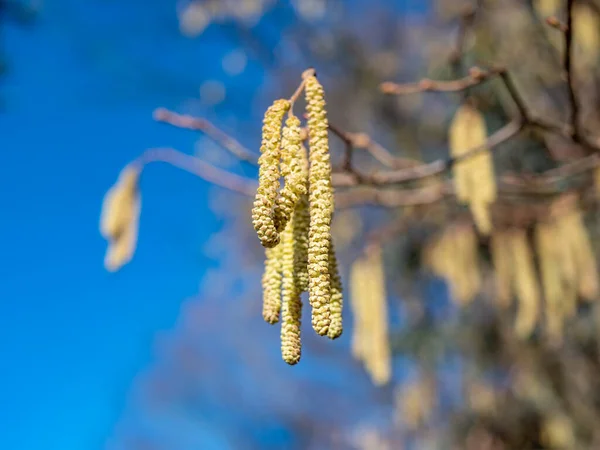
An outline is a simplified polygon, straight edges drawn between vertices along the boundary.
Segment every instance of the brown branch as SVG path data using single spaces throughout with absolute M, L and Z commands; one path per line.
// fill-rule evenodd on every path
M 514 121 L 509 123 L 492 134 L 484 144 L 471 149 L 459 158 L 447 160 L 440 159 L 426 164 L 421 164 L 416 166 L 393 171 L 375 172 L 371 174 L 362 174 L 343 172 L 335 172 L 333 175 L 333 184 L 336 186 L 355 186 L 361 184 L 382 185 L 408 182 L 423 179 L 444 173 L 451 168 L 453 164 L 460 163 L 469 159 L 482 151 L 493 148 L 517 135 L 522 130 L 522 123 Z
M 398 84 L 393 82 L 385 82 L 380 85 L 380 90 L 385 94 L 403 95 L 424 92 L 459 92 L 469 88 L 483 83 L 504 71 L 500 68 L 494 68 L 487 70 L 483 70 L 475 67 L 470 70 L 469 75 L 459 79 L 448 81 L 437 81 L 425 78 L 415 83 Z
M 345 208 L 368 205 L 392 208 L 403 206 L 407 206 L 431 204 L 439 201 L 448 195 L 452 194 L 453 190 L 451 183 L 445 183 L 417 189 L 405 189 L 399 190 L 387 189 L 365 186 L 360 186 L 350 190 L 340 192 L 336 192 L 335 197 L 336 207 Z
M 135 160 L 135 163 L 140 164 L 144 166 L 152 162 L 164 162 L 193 174 L 213 184 L 244 195 L 252 197 L 256 194 L 257 183 L 253 180 L 229 172 L 214 166 L 194 156 L 188 155 L 171 148 L 154 148 L 147 150 Z
M 564 33 L 565 50 L 564 52 L 563 69 L 566 75 L 569 100 L 571 108 L 571 113 L 570 122 L 573 132 L 573 140 L 576 142 L 580 142 L 579 116 L 579 105 L 575 94 L 574 77 L 573 52 L 573 12 L 575 1 L 573 0 L 567 0 L 567 19 L 566 26 L 567 28 Z
M 169 110 L 165 108 L 157 108 L 153 114 L 155 120 L 161 122 L 177 127 L 196 131 L 200 131 L 219 145 L 229 151 L 239 159 L 257 165 L 258 155 L 248 149 L 231 136 L 219 129 L 207 120 L 187 115 L 182 115 Z
M 555 16 L 551 16 L 546 18 L 546 24 L 562 32 L 566 32 L 568 28 L 568 26 L 562 22 Z

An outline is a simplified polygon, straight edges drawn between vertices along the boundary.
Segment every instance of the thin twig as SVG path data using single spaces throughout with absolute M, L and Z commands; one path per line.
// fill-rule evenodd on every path
M 463 162 L 474 156 L 480 152 L 486 150 L 493 148 L 517 135 L 521 131 L 522 127 L 521 122 L 512 121 L 498 130 L 489 137 L 484 144 L 471 149 L 459 158 L 446 160 L 441 159 L 425 164 L 393 171 L 380 171 L 369 174 L 361 174 L 342 172 L 335 172 L 333 175 L 333 184 L 336 186 L 355 186 L 360 184 L 383 185 L 410 182 L 426 178 L 441 174 L 447 171 L 455 164 Z
M 562 22 L 555 16 L 551 16 L 546 18 L 546 23 L 550 26 L 562 32 L 566 32 L 568 28 L 568 26 Z
M 566 75 L 569 100 L 571 108 L 570 122 L 572 127 L 573 133 L 572 139 L 576 142 L 580 142 L 579 117 L 579 106 L 575 92 L 574 79 L 573 54 L 573 12 L 575 1 L 573 0 L 567 0 L 567 17 L 566 26 L 567 28 L 564 33 L 565 48 L 564 52 L 563 69 Z
M 481 84 L 499 74 L 504 70 L 500 68 L 493 68 L 489 70 L 482 70 L 476 67 L 471 69 L 469 76 L 458 79 L 449 81 L 437 81 L 425 78 L 415 83 L 398 84 L 393 82 L 385 82 L 380 85 L 380 90 L 386 94 L 403 95 L 424 92 L 459 92 L 474 86 Z
M 144 166 L 153 162 L 164 162 L 193 174 L 213 184 L 244 195 L 252 197 L 255 195 L 258 184 L 254 180 L 240 176 L 214 166 L 194 156 L 186 154 L 171 148 L 153 148 L 147 150 L 133 162 Z
M 156 121 L 163 122 L 179 128 L 182 128 L 196 131 L 200 131 L 219 145 L 229 151 L 239 159 L 257 165 L 258 155 L 248 149 L 231 136 L 219 129 L 206 119 L 198 118 L 192 116 L 179 114 L 164 108 L 159 108 L 154 111 L 153 116 Z
M 391 208 L 396 208 L 402 206 L 407 206 L 431 204 L 439 201 L 448 195 L 452 194 L 453 190 L 451 183 L 446 183 L 415 189 L 410 189 L 394 190 L 365 186 L 361 186 L 354 189 L 335 193 L 336 207 L 344 208 L 369 205 Z

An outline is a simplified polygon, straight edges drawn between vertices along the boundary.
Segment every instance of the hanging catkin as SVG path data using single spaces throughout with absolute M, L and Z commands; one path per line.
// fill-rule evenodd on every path
M 132 259 L 136 247 L 140 213 L 141 209 L 141 198 L 138 187 L 139 173 L 139 167 L 132 165 L 128 165 L 122 170 L 116 183 L 107 193 L 103 201 L 100 224 L 100 232 L 108 241 L 108 246 L 104 262 L 105 268 L 110 271 L 116 271 Z
M 514 273 L 514 289 L 519 302 L 517 312 L 515 327 L 516 334 L 521 338 L 528 338 L 534 330 L 540 314 L 540 307 L 539 290 L 535 270 L 534 263 L 527 236 L 526 231 L 520 229 L 511 231 L 509 240 L 511 252 L 513 256 L 512 261 Z
M 453 167 L 454 182 L 457 199 L 461 202 L 469 205 L 473 218 L 478 230 L 483 234 L 489 234 L 492 228 L 489 207 L 496 199 L 497 193 L 492 158 L 489 149 L 485 149 L 466 159 L 457 161 Z M 473 148 L 485 144 L 487 137 L 487 131 L 485 121 L 481 113 L 475 108 L 467 103 L 457 109 L 449 128 L 449 142 L 451 157 L 460 158 L 469 152 Z
M 512 269 L 511 252 L 509 242 L 510 237 L 506 231 L 494 231 L 490 238 L 490 250 L 494 269 L 495 285 L 495 297 L 499 306 L 506 308 L 510 307 L 512 293 L 511 289 L 512 285 Z
M 591 243 L 580 211 L 576 206 L 559 218 L 557 224 L 560 234 L 560 238 L 564 244 L 568 246 L 569 252 L 573 262 L 576 275 L 577 292 L 583 298 L 589 300 L 597 299 L 599 288 L 597 266 Z
M 546 304 L 545 312 L 546 320 L 546 328 L 548 335 L 553 341 L 558 342 L 562 339 L 565 313 L 565 309 L 562 303 L 566 294 L 561 271 L 561 253 L 560 249 L 561 243 L 560 236 L 556 234 L 557 229 L 554 223 L 538 223 L 535 229 L 535 246 L 538 257 L 540 269 L 542 287 Z
M 445 279 L 448 285 L 452 299 L 462 306 L 471 302 L 480 289 L 481 279 L 478 258 L 478 248 L 477 237 L 472 226 L 458 225 L 451 225 L 427 243 L 423 249 L 423 263 L 435 274 Z
M 252 211 L 253 226 L 263 247 L 272 248 L 278 244 L 280 238 L 274 223 L 274 208 L 280 184 L 279 178 L 280 174 L 279 161 L 280 163 L 281 125 L 284 116 L 290 107 L 290 101 L 282 99 L 278 99 L 266 111 L 263 122 L 262 141 L 260 149 L 261 155 L 258 160 L 259 166 L 259 184 Z
M 576 45 L 575 62 L 578 69 L 583 73 L 583 71 L 591 71 L 597 63 L 599 55 L 600 37 L 600 21 L 597 13 L 584 3 L 576 2 L 573 7 L 573 39 Z
M 328 125 L 323 88 L 315 76 L 308 76 L 305 80 L 305 92 L 307 108 L 310 152 L 309 159 L 310 163 L 309 172 L 309 203 L 310 217 L 308 250 L 309 300 L 312 310 L 312 326 L 319 335 L 327 335 L 330 324 L 331 278 L 329 272 L 329 250 L 331 238 L 330 226 L 333 209 L 333 193 L 331 179 L 331 169 L 328 140 Z
M 351 304 L 354 320 L 354 327 L 352 339 L 352 352 L 354 357 L 362 361 L 373 382 L 378 385 L 386 384 L 389 380 L 391 375 L 391 358 L 389 345 L 387 307 L 385 285 L 385 278 L 380 246 L 369 248 L 365 255 L 359 258 L 353 263 L 350 274 Z
M 290 115 L 286 121 L 282 134 L 281 147 L 281 174 L 284 179 L 284 185 L 276 202 L 274 210 L 274 222 L 278 232 L 283 231 L 291 216 L 298 201 L 300 196 L 306 193 L 306 184 L 302 178 L 303 172 L 301 165 L 302 161 L 300 158 L 301 145 L 300 128 L 300 121 L 295 115 Z
M 342 315 L 343 298 L 342 283 L 339 271 L 339 269 L 333 241 L 330 242 L 329 270 L 331 281 L 331 291 L 330 314 L 331 320 L 328 332 L 328 338 L 335 339 L 341 336 L 343 330 Z
M 293 222 L 293 236 L 295 249 L 294 254 L 294 262 L 296 278 L 298 286 L 297 287 L 300 292 L 304 292 L 308 291 L 309 280 L 308 269 L 308 241 L 310 218 L 309 211 L 308 188 L 308 161 L 307 152 L 303 145 L 299 147 L 298 152 L 300 161 L 301 179 L 303 187 L 294 211 L 292 220 Z
M 262 279 L 263 299 L 263 318 L 268 323 L 273 324 L 278 323 L 281 309 L 282 261 L 282 246 L 278 245 L 277 247 L 265 249 L 265 268 Z
M 297 364 L 301 357 L 301 338 L 300 334 L 301 318 L 301 311 L 302 305 L 300 295 L 301 294 L 297 287 L 298 283 L 295 278 L 294 259 L 293 224 L 289 222 L 282 234 L 281 244 L 277 247 L 282 247 L 281 254 L 281 263 L 283 280 L 282 283 L 282 302 L 281 351 L 283 360 L 287 363 L 291 365 Z

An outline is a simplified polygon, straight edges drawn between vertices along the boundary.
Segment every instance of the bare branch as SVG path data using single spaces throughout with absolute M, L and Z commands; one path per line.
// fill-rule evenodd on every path
M 188 155 L 171 148 L 153 148 L 145 151 L 135 162 L 144 166 L 152 162 L 164 162 L 193 174 L 207 181 L 216 185 L 241 194 L 252 197 L 255 195 L 257 187 L 256 181 L 251 179 L 245 178 L 214 166 L 194 156 Z
M 453 192 L 452 183 L 444 183 L 417 189 L 404 189 L 400 190 L 386 189 L 365 186 L 361 186 L 354 189 L 340 192 L 335 194 L 336 207 L 344 208 L 367 205 L 379 206 L 391 208 L 406 206 L 431 204 L 441 200 L 445 197 Z
M 483 70 L 475 67 L 470 70 L 469 76 L 455 80 L 447 81 L 437 81 L 425 78 L 415 83 L 398 84 L 391 82 L 385 82 L 380 85 L 380 90 L 386 94 L 403 95 L 424 92 L 459 92 L 474 86 L 481 84 L 504 71 L 500 68 L 494 68 L 487 70 Z
M 156 121 L 163 122 L 179 128 L 182 128 L 196 131 L 200 131 L 219 145 L 229 151 L 239 159 L 257 165 L 258 155 L 248 149 L 231 136 L 219 129 L 207 120 L 186 115 L 182 115 L 169 110 L 165 108 L 159 108 L 154 111 L 153 116 Z
M 570 121 L 573 131 L 573 139 L 576 143 L 580 141 L 579 117 L 579 105 L 576 97 L 574 83 L 573 50 L 573 12 L 575 1 L 573 0 L 567 0 L 567 16 L 566 29 L 564 33 L 565 47 L 563 66 L 566 76 L 569 99 L 571 107 L 571 116 Z
M 336 186 L 355 186 L 361 184 L 381 185 L 407 182 L 422 179 L 441 174 L 450 169 L 453 165 L 467 160 L 482 151 L 493 148 L 515 136 L 519 133 L 522 128 L 522 123 L 514 121 L 509 123 L 491 135 L 485 143 L 470 150 L 460 157 L 456 159 L 444 160 L 440 159 L 427 164 L 421 164 L 417 166 L 391 171 L 379 172 L 375 172 L 371 174 L 365 174 L 341 172 L 337 172 L 333 174 L 333 184 Z

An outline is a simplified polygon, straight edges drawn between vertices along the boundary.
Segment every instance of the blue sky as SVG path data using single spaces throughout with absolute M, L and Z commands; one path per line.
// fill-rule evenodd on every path
M 139 250 L 133 263 L 116 274 L 107 274 L 102 265 L 105 245 L 96 228 L 103 193 L 114 181 L 121 167 L 147 147 L 169 145 L 191 150 L 195 135 L 152 123 L 152 108 L 163 105 L 173 107 L 196 95 L 199 83 L 209 69 L 184 63 L 190 47 L 178 34 L 173 2 L 164 1 L 147 8 L 147 2 L 115 2 L 48 1 L 36 25 L 27 29 L 3 23 L 4 45 L 11 71 L 0 86 L 6 109 L 0 116 L 0 234 L 4 236 L 0 269 L 0 340 L 3 354 L 0 370 L 0 448 L 23 449 L 57 448 L 62 450 L 102 448 L 121 412 L 132 378 L 150 361 L 153 336 L 158 330 L 172 328 L 182 300 L 196 293 L 206 261 L 201 252 L 201 240 L 217 227 L 204 202 L 207 186 L 199 180 L 165 166 L 150 167 L 142 179 L 143 208 Z M 188 52 L 177 53 L 178 44 Z M 163 46 L 154 53 L 152 44 Z M 178 63 L 187 70 L 174 70 Z M 165 53 L 165 61 L 154 59 Z

